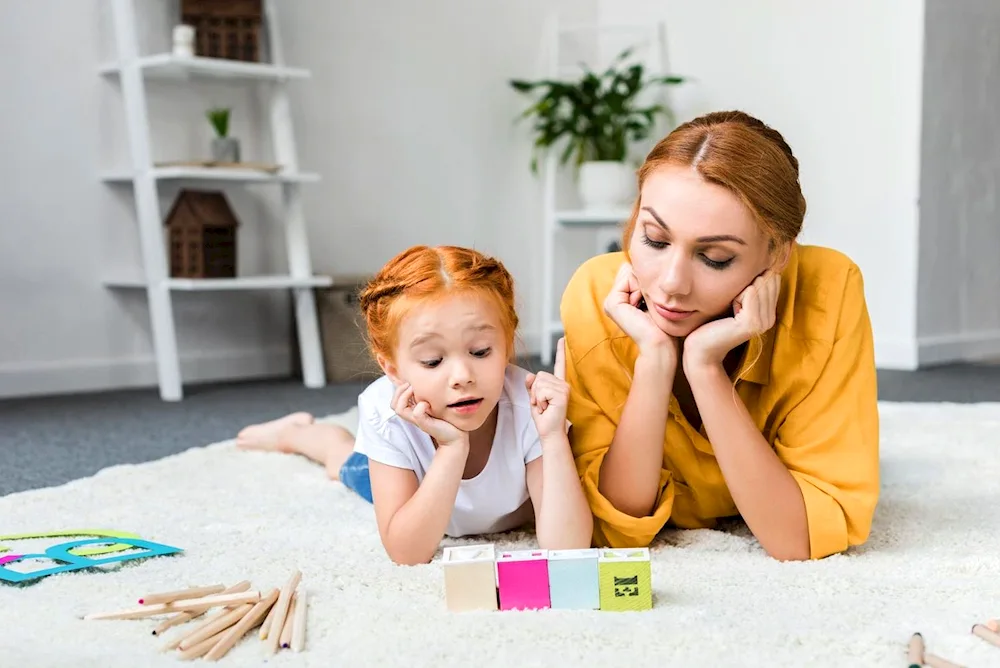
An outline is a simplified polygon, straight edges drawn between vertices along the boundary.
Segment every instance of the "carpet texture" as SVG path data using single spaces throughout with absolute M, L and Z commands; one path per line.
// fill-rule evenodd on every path
M 381 548 L 371 507 L 301 457 L 239 452 L 228 442 L 200 447 L 151 463 L 113 467 L 62 486 L 0 497 L 0 533 L 101 527 L 126 531 L 186 549 L 183 555 L 133 561 L 111 572 L 75 572 L 50 577 L 30 586 L 0 586 L 0 666 L 175 666 L 176 654 L 160 654 L 159 647 L 173 636 L 152 637 L 153 620 L 83 621 L 83 614 L 132 607 L 140 594 L 192 585 L 251 580 L 256 588 L 280 587 L 296 567 L 311 598 L 306 652 L 281 651 L 267 662 L 277 666 L 629 666 L 903 666 L 909 635 L 922 631 L 930 651 L 966 666 L 1000 666 L 1000 649 L 970 634 L 971 625 L 1000 614 L 1000 404 L 882 404 L 882 493 L 872 537 L 864 547 L 817 562 L 781 564 L 767 557 L 741 523 L 712 531 L 667 531 L 653 547 L 654 610 L 638 613 L 564 611 L 449 613 L 444 606 L 440 563 L 410 568 L 393 566 Z M 252 634 L 235 647 L 219 664 L 238 666 L 262 665 L 264 645 Z M 518 533 L 493 537 L 500 546 L 534 546 L 531 534 Z M 332 419 L 348 425 L 357 418 L 353 412 Z

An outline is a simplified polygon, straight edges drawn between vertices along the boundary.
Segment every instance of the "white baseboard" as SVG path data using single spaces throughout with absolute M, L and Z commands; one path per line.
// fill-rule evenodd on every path
M 921 366 L 935 365 L 953 362 L 972 362 L 993 359 L 1000 359 L 1000 330 L 920 337 L 918 337 L 918 358 Z
M 917 346 L 915 340 L 880 340 L 876 338 L 875 345 L 875 357 L 876 367 L 880 369 L 901 370 L 913 370 L 918 368 Z
M 156 387 L 157 381 L 155 358 L 150 356 L 110 359 L 89 359 L 0 365 L 0 398 L 75 393 L 134 388 Z M 181 376 L 184 384 L 229 380 L 240 380 L 287 375 L 292 371 L 291 349 L 287 346 L 274 346 L 261 349 L 182 353 L 180 358 Z

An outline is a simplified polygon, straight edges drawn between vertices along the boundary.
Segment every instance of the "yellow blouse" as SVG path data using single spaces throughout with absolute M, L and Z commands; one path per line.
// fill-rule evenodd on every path
M 807 513 L 811 558 L 818 559 L 863 543 L 868 537 L 879 494 L 879 443 L 876 376 L 872 333 L 859 268 L 842 253 L 821 247 L 797 246 L 783 274 L 775 326 L 750 346 L 736 375 L 736 390 L 756 425 L 800 486 Z M 568 412 L 570 440 L 583 486 L 595 519 L 594 544 L 615 547 L 647 546 L 667 523 L 680 528 L 711 528 L 717 518 L 739 515 L 704 430 L 693 429 L 671 396 L 658 495 L 652 515 L 637 518 L 616 510 L 598 489 L 599 475 L 629 393 L 630 378 L 638 352 L 636 345 L 603 311 L 603 302 L 625 257 L 621 252 L 592 257 L 575 272 L 561 300 L 561 317 L 565 329 L 567 381 L 572 388 Z

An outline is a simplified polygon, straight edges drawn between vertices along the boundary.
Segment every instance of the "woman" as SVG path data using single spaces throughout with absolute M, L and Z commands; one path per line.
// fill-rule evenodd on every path
M 638 172 L 639 196 L 623 235 L 623 252 L 598 256 L 579 267 L 562 297 L 561 312 L 566 338 L 566 375 L 572 391 L 568 415 L 576 464 L 595 519 L 595 544 L 619 547 L 648 545 L 666 523 L 683 528 L 711 528 L 717 518 L 740 515 L 768 554 L 780 560 L 819 559 L 866 541 L 879 493 L 877 393 L 872 334 L 859 269 L 850 259 L 831 249 L 796 245 L 806 208 L 799 184 L 797 159 L 779 133 L 743 112 L 716 112 L 681 125 L 655 146 Z

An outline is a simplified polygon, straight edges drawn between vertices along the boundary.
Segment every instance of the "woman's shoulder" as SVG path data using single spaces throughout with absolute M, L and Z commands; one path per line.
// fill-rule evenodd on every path
M 579 360 L 590 350 L 616 336 L 624 336 L 623 331 L 604 313 L 604 301 L 612 287 L 619 268 L 626 260 L 624 253 L 616 252 L 592 257 L 579 266 L 572 275 L 563 293 L 560 305 L 560 314 L 566 337 L 566 342 L 574 359 Z
M 839 331 L 856 323 L 859 318 L 867 318 L 863 278 L 860 268 L 848 255 L 832 248 L 808 245 L 796 246 L 793 258 L 783 276 L 784 284 L 780 298 L 778 320 L 794 338 L 832 343 L 839 337 Z

